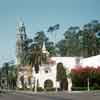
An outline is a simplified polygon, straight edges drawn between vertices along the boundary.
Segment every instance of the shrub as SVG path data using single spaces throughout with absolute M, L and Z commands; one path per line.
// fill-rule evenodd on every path
M 99 86 L 96 82 L 95 84 L 94 82 L 93 87 L 91 87 L 91 90 L 100 90 L 100 84 Z
M 86 90 L 87 90 L 87 87 L 72 87 L 72 90 L 75 91 Z
M 72 69 L 71 73 L 72 77 L 73 86 L 76 87 L 82 87 L 83 90 L 85 86 L 86 88 L 87 86 L 87 80 L 89 77 L 90 86 L 92 90 L 96 89 L 100 89 L 100 84 L 99 86 L 100 82 L 100 67 L 97 68 L 89 67 L 88 66 L 84 68 L 83 67 L 79 67 Z
M 46 88 L 46 91 L 56 91 L 56 88 Z
M 37 91 L 42 92 L 40 91 L 44 91 L 45 90 L 41 87 L 39 87 L 38 86 Z
M 37 91 L 41 92 L 45 90 L 41 87 L 37 87 Z M 35 91 L 35 88 L 33 88 L 32 91 Z

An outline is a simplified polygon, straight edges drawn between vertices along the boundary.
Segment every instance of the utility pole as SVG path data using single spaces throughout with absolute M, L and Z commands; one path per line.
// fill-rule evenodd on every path
M 90 85 L 89 78 L 88 76 L 87 83 L 88 87 L 88 91 L 90 91 Z

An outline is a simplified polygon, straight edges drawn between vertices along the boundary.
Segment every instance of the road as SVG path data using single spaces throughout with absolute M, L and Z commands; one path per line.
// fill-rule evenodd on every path
M 94 92 L 96 93 L 92 92 L 89 92 L 81 93 L 80 92 L 76 93 L 78 92 L 74 93 L 61 92 L 59 93 L 48 93 L 34 94 L 35 93 L 31 94 L 17 93 L 10 93 L 0 94 L 0 100 L 100 100 L 100 92 Z

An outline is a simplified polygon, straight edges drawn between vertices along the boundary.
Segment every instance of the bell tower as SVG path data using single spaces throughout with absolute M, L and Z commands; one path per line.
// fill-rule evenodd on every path
M 19 21 L 18 22 L 16 28 L 16 62 L 18 65 L 21 64 L 22 56 L 23 56 L 24 44 L 27 38 L 26 31 L 26 29 L 23 21 L 21 20 Z
M 45 64 L 47 63 L 47 58 L 48 60 L 49 53 L 46 48 L 45 43 L 46 42 L 43 42 L 42 51 L 42 63 Z

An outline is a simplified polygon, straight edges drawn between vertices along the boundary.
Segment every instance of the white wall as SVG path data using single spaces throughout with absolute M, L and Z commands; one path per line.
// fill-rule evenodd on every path
M 93 56 L 86 58 L 82 59 L 80 63 L 81 63 L 82 67 L 87 67 L 85 66 L 91 67 L 95 67 L 95 68 L 99 66 L 100 66 L 100 55 L 96 55 L 98 56 Z
M 48 66 L 40 66 L 40 70 L 37 77 L 38 77 L 39 86 L 43 88 L 44 88 L 44 82 L 47 80 L 51 80 L 53 83 L 53 87 L 56 87 L 56 66 L 55 65 L 50 67 L 51 69 L 51 71 L 47 73 L 45 72 L 45 68 Z M 36 77 L 36 73 L 33 73 L 33 77 Z M 34 67 L 33 70 L 34 72 Z
M 68 68 L 72 69 L 71 68 L 75 67 L 76 63 L 76 57 L 51 57 L 50 59 L 56 62 L 54 63 L 56 64 L 49 66 L 50 65 L 47 66 L 43 65 L 45 66 L 40 66 L 40 70 L 38 74 L 38 78 L 39 86 L 43 88 L 44 88 L 44 83 L 46 80 L 50 80 L 53 81 L 53 87 L 55 88 L 57 84 L 56 81 L 56 70 L 57 72 L 56 68 L 58 63 L 63 63 L 63 64 L 66 69 Z M 51 70 L 51 72 L 47 73 L 45 73 L 45 68 L 47 68 L 48 66 Z M 33 77 L 36 77 L 36 74 L 34 72 L 34 66 L 33 68 Z

